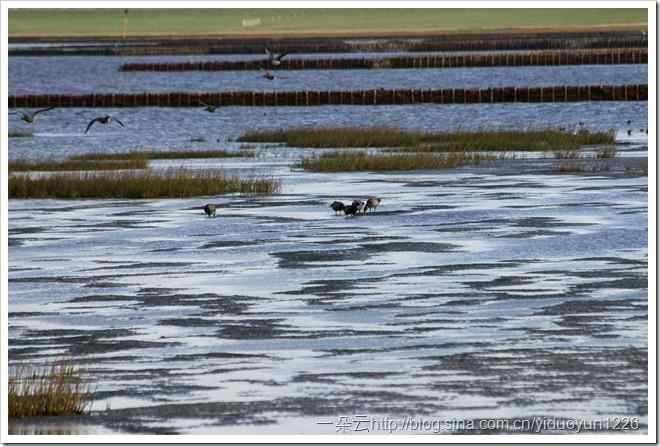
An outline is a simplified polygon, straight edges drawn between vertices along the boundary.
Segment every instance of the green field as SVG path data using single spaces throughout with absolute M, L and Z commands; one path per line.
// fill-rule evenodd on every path
M 565 30 L 598 29 L 611 27 L 641 29 L 647 27 L 647 11 L 643 9 L 521 9 L 129 9 L 126 36 L 268 35 L 313 35 L 391 33 L 417 33 L 496 30 Z M 21 9 L 9 9 L 9 37 L 119 36 L 123 34 L 124 9 Z

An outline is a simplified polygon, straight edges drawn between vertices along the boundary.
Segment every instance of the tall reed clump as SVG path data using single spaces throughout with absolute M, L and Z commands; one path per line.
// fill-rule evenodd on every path
M 204 150 L 198 151 L 190 150 L 168 151 L 145 150 L 141 151 L 133 151 L 117 153 L 101 153 L 99 152 L 75 155 L 70 157 L 69 160 L 120 160 L 179 159 L 211 158 L 255 157 L 255 152 L 246 150 L 237 151 L 215 150 Z
M 36 368 L 25 366 L 15 368 L 15 370 L 10 372 L 8 380 L 8 414 L 10 418 L 22 418 L 29 417 L 82 415 L 88 413 L 92 400 L 89 384 L 82 378 L 83 372 L 69 361 L 56 362 L 49 368 Z
M 379 171 L 415 170 L 426 169 L 454 168 L 459 166 L 471 164 L 475 165 L 485 160 L 496 160 L 497 156 L 472 153 L 451 153 L 442 155 L 434 154 L 419 154 L 415 153 L 395 154 L 369 154 L 362 152 L 333 152 L 314 157 L 304 158 L 299 165 L 305 170 L 317 172 Z
M 8 180 L 9 198 L 114 198 L 137 199 L 166 198 L 181 198 L 236 193 L 252 195 L 257 194 L 272 194 L 281 191 L 281 181 L 272 178 L 264 177 L 243 178 L 235 176 L 229 176 L 221 170 L 216 169 L 196 170 L 181 167 L 161 170 L 148 169 L 139 171 L 121 171 L 102 173 L 87 172 L 75 173 L 63 173 L 32 178 L 28 175 L 11 175 Z
M 298 128 L 283 130 L 249 132 L 239 137 L 238 141 L 249 142 L 262 142 L 285 143 L 289 146 L 315 148 L 396 147 L 403 151 L 428 152 L 501 151 L 511 150 L 520 151 L 546 151 L 570 149 L 576 149 L 583 145 L 606 144 L 613 144 L 615 135 L 612 131 L 603 132 L 599 131 L 593 132 L 585 130 L 576 133 L 552 129 L 496 130 L 486 130 L 427 132 L 384 127 L 349 127 L 347 128 Z
M 114 170 L 137 169 L 145 169 L 147 166 L 147 159 L 135 159 L 126 160 L 112 160 L 108 161 L 88 160 L 83 160 L 45 161 L 37 161 L 15 160 L 9 161 L 8 168 L 9 172 L 42 171 L 93 171 Z

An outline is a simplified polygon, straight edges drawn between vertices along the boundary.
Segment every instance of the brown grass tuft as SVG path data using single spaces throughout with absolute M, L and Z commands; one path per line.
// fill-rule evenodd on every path
M 8 384 L 8 405 L 10 418 L 18 418 L 48 416 L 82 415 L 88 413 L 92 400 L 89 386 L 82 378 L 83 372 L 69 361 L 60 361 L 45 369 L 26 366 L 19 367 L 9 373 Z

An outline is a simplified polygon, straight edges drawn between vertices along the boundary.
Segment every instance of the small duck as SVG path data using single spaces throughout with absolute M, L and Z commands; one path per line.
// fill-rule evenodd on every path
M 329 206 L 335 211 L 335 214 L 342 211 L 346 208 L 345 204 L 343 202 L 335 201 Z
M 114 121 L 116 121 L 121 127 L 125 127 L 123 123 L 119 120 L 109 115 L 106 115 L 106 116 L 94 118 L 94 119 L 90 121 L 84 133 L 87 134 L 89 130 L 93 125 L 94 123 L 98 122 L 102 124 L 108 124 Z
M 632 135 L 632 130 L 630 129 L 627 130 L 627 135 L 630 136 Z
M 203 208 L 204 211 L 209 218 L 212 217 L 216 218 L 216 205 L 212 204 L 206 204 Z
M 35 118 L 37 114 L 45 112 L 53 109 L 56 107 L 47 107 L 49 108 L 45 108 L 37 110 L 31 113 L 30 112 L 20 111 L 14 112 L 11 114 L 16 114 L 20 115 L 21 120 L 25 121 L 27 123 L 33 123 Z

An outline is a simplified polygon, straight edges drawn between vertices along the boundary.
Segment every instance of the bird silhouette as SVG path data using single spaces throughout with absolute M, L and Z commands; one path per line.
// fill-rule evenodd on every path
M 108 124 L 112 122 L 112 121 L 116 121 L 121 127 L 125 127 L 123 123 L 119 120 L 109 115 L 105 115 L 107 116 L 97 117 L 90 121 L 84 133 L 87 134 L 90 129 L 94 124 L 94 123 L 98 122 L 102 124 Z
M 270 70 L 266 70 L 262 68 L 261 69 L 263 72 L 262 77 L 263 77 L 269 80 L 273 80 L 275 78 L 271 71 Z
M 210 105 L 200 101 L 200 104 L 205 107 L 205 110 L 211 113 L 215 112 L 217 110 L 217 106 L 213 105 Z
M 290 54 L 289 52 L 285 52 L 278 54 L 276 54 L 272 52 L 267 48 L 265 48 L 265 53 L 268 55 L 269 59 L 268 61 L 271 67 L 276 67 L 280 65 L 282 61 L 282 60 L 286 55 Z
M 33 112 L 18 111 L 11 114 L 16 114 L 20 115 L 21 120 L 22 120 L 28 123 L 33 123 L 35 118 L 37 114 L 45 112 L 53 109 L 56 107 L 47 107 L 49 108 L 40 109 Z

